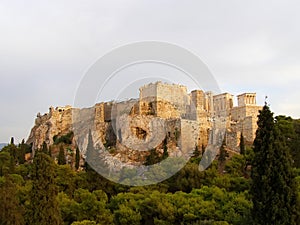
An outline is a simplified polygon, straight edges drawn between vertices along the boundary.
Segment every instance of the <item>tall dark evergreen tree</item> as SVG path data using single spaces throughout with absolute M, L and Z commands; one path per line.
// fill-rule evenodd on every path
M 25 160 L 25 156 L 27 148 L 27 144 L 26 146 L 24 138 L 21 143 L 20 145 L 19 143 L 18 150 L 18 160 L 19 164 L 24 164 Z
M 49 148 L 48 154 L 51 158 L 52 156 L 52 147 L 50 145 Z
M 11 139 L 10 144 L 13 145 L 14 145 L 14 137 L 11 137 Z
M 76 170 L 78 170 L 80 163 L 80 154 L 78 146 L 76 149 L 75 160 L 75 166 Z
M 273 114 L 267 105 L 265 105 L 258 116 L 258 128 L 256 134 L 256 138 L 254 142 L 254 159 L 253 157 L 251 176 L 253 181 L 250 192 L 251 192 L 253 203 L 253 208 L 252 213 L 253 223 L 257 225 L 272 225 L 276 224 L 285 225 L 296 225 L 297 213 L 296 204 L 297 206 L 297 199 L 295 181 L 293 171 L 291 165 L 292 161 L 287 147 L 283 138 L 280 134 L 278 129 L 274 121 Z
M 239 144 L 240 150 L 240 154 L 243 155 L 245 154 L 245 143 L 243 133 L 241 133 L 240 140 L 240 146 Z
M 218 160 L 220 164 L 223 164 L 229 156 L 229 155 L 225 147 L 226 147 L 226 140 L 225 137 L 220 148 L 220 151 Z
M 35 156 L 33 161 L 32 184 L 32 190 L 30 193 L 30 205 L 28 214 L 27 219 L 27 224 L 36 225 L 44 224 L 47 225 L 58 225 L 62 224 L 60 213 L 57 202 L 56 198 L 58 193 L 58 189 L 55 182 L 55 164 L 53 160 L 47 155 L 41 152 L 37 152 Z
M 66 163 L 66 161 L 64 149 L 62 145 L 60 147 L 58 158 L 58 164 L 61 165 L 65 165 Z
M 162 160 L 166 159 L 167 157 L 168 159 L 169 154 L 168 153 L 168 149 L 167 145 L 168 141 L 167 143 L 167 137 L 166 137 L 163 143 L 163 151 Z
M 195 149 L 193 155 L 194 158 L 198 158 L 200 156 L 200 152 L 198 147 L 196 144 Z
M 46 143 L 44 140 L 42 147 L 42 151 L 44 154 L 48 154 L 49 152 L 48 153 L 48 148 Z

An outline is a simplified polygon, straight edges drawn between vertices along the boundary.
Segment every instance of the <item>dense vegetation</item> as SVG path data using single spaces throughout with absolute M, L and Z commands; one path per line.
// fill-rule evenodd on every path
M 39 224 L 48 225 L 63 224 L 82 225 L 117 224 L 157 224 L 195 224 L 217 225 L 264 224 L 300 224 L 298 216 L 300 187 L 300 173 L 299 169 L 300 161 L 300 122 L 289 117 L 282 116 L 274 118 L 266 105 L 259 116 L 259 127 L 253 148 L 248 147 L 241 143 L 242 154 L 237 154 L 229 158 L 224 142 L 219 157 L 205 172 L 199 172 L 198 165 L 203 151 L 196 148 L 194 155 L 184 168 L 172 177 L 165 181 L 156 185 L 141 187 L 130 187 L 113 183 L 100 176 L 87 165 L 80 171 L 79 166 L 79 160 L 78 155 L 73 169 L 64 159 L 64 145 L 60 145 L 59 158 L 56 164 L 53 159 L 47 146 L 43 146 L 36 154 L 32 162 L 25 161 L 25 154 L 30 152 L 30 147 L 23 142 L 16 147 L 13 140 L 0 153 L 0 224 Z M 154 152 L 147 160 L 147 164 L 154 164 L 158 159 Z M 67 144 L 68 140 L 63 138 L 58 141 Z M 167 147 L 163 156 L 167 158 Z

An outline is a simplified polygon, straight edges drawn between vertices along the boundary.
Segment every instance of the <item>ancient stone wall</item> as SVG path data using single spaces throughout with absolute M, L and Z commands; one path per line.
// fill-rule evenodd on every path
M 245 93 L 237 96 L 238 98 L 238 106 L 254 105 L 256 105 L 256 93 Z
M 214 115 L 218 117 L 227 117 L 230 113 L 230 112 L 233 107 L 233 97 L 232 95 L 227 93 L 222 93 L 224 94 L 221 94 L 213 96 L 213 97 Z
M 135 135 L 140 141 L 149 134 L 154 135 L 155 127 L 155 121 L 165 121 L 164 123 L 168 138 L 174 140 L 178 141 L 177 145 L 192 147 L 206 145 L 208 144 L 209 138 L 212 134 L 211 130 L 216 121 L 222 120 L 227 129 L 227 141 L 228 147 L 237 150 L 238 148 L 240 133 L 243 133 L 246 143 L 251 144 L 254 140 L 257 127 L 257 116 L 261 107 L 256 105 L 256 97 L 255 93 L 245 93 L 238 96 L 238 106 L 233 107 L 233 95 L 225 93 L 214 96 L 210 91 L 205 93 L 201 90 L 192 91 L 188 96 L 186 86 L 157 82 L 144 86 L 140 88 L 140 98 L 127 101 L 98 103 L 94 107 L 87 109 L 73 109 L 69 106 L 63 107 L 50 108 L 49 113 L 42 115 L 38 114 L 27 142 L 32 143 L 34 149 L 40 148 L 44 140 L 48 145 L 53 144 L 53 136 L 66 134 L 72 130 L 72 112 L 76 112 L 81 120 L 75 121 L 77 123 L 75 127 L 76 131 L 87 134 L 92 131 L 94 143 L 100 147 L 111 145 L 115 145 L 119 146 L 116 136 L 120 130 L 114 130 L 112 125 L 117 118 L 129 116 L 131 123 L 127 130 L 122 130 L 123 133 L 132 138 L 129 141 L 137 140 L 130 136 Z M 78 143 L 82 146 L 86 146 L 87 142 L 85 135 Z M 152 128 L 147 128 L 146 124 L 151 120 Z M 210 141 L 215 142 L 215 137 Z
M 140 113 L 144 115 L 144 114 L 148 114 L 152 111 L 156 115 L 163 118 L 169 118 L 173 117 L 178 114 L 182 115 L 186 114 L 186 109 L 189 104 L 189 98 L 187 94 L 187 87 L 180 85 L 169 84 L 160 82 L 155 82 L 157 83 L 152 83 L 144 86 L 140 88 Z M 154 102 L 153 105 L 149 105 L 149 102 Z M 168 105 L 167 110 L 165 105 Z

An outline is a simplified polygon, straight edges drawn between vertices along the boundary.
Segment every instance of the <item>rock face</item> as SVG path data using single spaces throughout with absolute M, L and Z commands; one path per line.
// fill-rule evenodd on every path
M 241 132 L 247 143 L 252 143 L 255 137 L 257 116 L 261 107 L 256 105 L 255 93 L 246 93 L 238 96 L 238 106 L 233 106 L 232 95 L 227 93 L 216 95 L 198 89 L 187 94 L 187 88 L 181 85 L 167 84 L 159 82 L 146 85 L 140 88 L 140 95 L 139 99 L 120 102 L 110 102 L 98 103 L 94 107 L 82 109 L 76 109 L 69 106 L 56 108 L 50 107 L 49 112 L 43 115 L 38 114 L 27 142 L 35 150 L 41 147 L 44 141 L 47 145 L 52 145 L 55 137 L 74 132 L 74 137 L 72 143 L 73 147 L 78 146 L 84 156 L 86 156 L 89 145 L 103 153 L 105 161 L 117 168 L 122 168 L 123 164 L 138 165 L 142 164 L 148 155 L 150 149 L 155 149 L 159 154 L 163 154 L 164 149 L 167 145 L 169 156 L 185 155 L 190 156 L 193 149 L 198 145 L 198 149 L 209 144 L 222 142 L 226 129 L 226 140 L 228 148 L 238 152 L 239 139 Z M 215 129 L 217 123 L 223 125 Z
M 43 115 L 38 114 L 35 120 L 35 124 L 31 131 L 31 132 L 27 141 L 27 144 L 31 144 L 34 150 L 41 148 L 44 141 L 48 146 L 54 143 L 53 137 L 57 135 L 65 135 L 71 131 L 72 131 L 72 109 L 70 105 L 65 107 L 56 107 L 55 109 L 52 107 L 49 108 L 49 113 L 46 113 Z

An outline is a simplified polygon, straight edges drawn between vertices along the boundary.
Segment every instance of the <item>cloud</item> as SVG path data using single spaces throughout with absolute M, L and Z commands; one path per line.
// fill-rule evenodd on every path
M 112 1 L 50 1 L 44 2 L 32 0 L 26 1 L 11 1 L 5 0 L 0 2 L 0 27 L 1 31 L 0 46 L 0 91 L 1 117 L 0 142 L 9 140 L 10 136 L 16 136 L 17 141 L 27 136 L 37 111 L 46 112 L 50 105 L 62 105 L 72 103 L 79 82 L 84 73 L 93 62 L 111 49 L 130 42 L 145 40 L 159 40 L 174 43 L 184 47 L 197 54 L 211 69 L 222 89 L 235 94 L 248 91 L 256 91 L 262 102 L 265 94 L 269 96 L 275 111 L 299 117 L 300 111 L 297 102 L 300 96 L 297 86 L 299 82 L 300 40 L 300 28 L 298 24 L 300 17 L 298 10 L 300 5 L 299 1 L 239 1 L 235 0 L 221 1 L 150 1 L 130 0 L 125 2 L 120 0 Z

